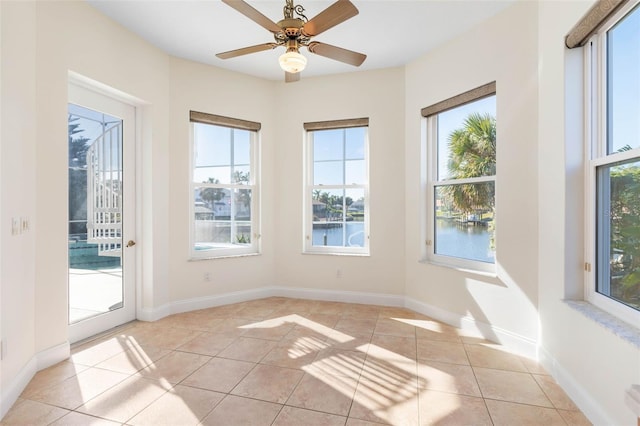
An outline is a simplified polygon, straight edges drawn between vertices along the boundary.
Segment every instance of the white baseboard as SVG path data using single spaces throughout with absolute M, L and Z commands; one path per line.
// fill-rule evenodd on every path
M 163 305 L 156 309 L 141 309 L 138 313 L 137 318 L 142 321 L 155 321 L 169 315 L 236 303 L 270 297 L 281 297 L 300 298 L 313 300 L 336 301 L 350 303 L 371 304 L 400 307 L 404 306 L 404 296 L 384 294 L 333 290 L 271 286 L 235 292 L 176 301 Z
M 461 329 L 472 336 L 482 338 L 499 343 L 510 351 L 531 359 L 537 360 L 537 354 L 538 350 L 536 341 L 532 339 L 492 325 L 478 321 L 472 317 L 460 315 L 426 303 L 418 301 L 409 297 L 405 297 L 405 307 L 443 322 Z
M 151 322 L 156 321 L 165 317 L 172 314 L 171 309 L 171 304 L 164 304 L 157 308 L 153 309 L 142 308 L 137 310 L 136 319 L 142 321 Z
M 597 400 L 593 399 L 565 368 L 549 353 L 543 347 L 539 347 L 539 353 L 540 363 L 554 378 L 559 385 L 591 422 L 595 425 L 613 425 L 617 423 L 607 415 L 606 410 L 603 409 Z
M 405 297 L 398 295 L 376 293 L 335 290 L 304 288 L 282 287 L 271 287 L 271 296 L 298 298 L 313 300 L 331 301 L 362 304 L 372 304 L 384 306 L 404 307 Z
M 168 315 L 270 297 L 286 297 L 313 300 L 334 301 L 350 303 L 371 304 L 383 306 L 405 307 L 462 329 L 469 334 L 500 343 L 513 352 L 537 360 L 537 346 L 535 341 L 500 328 L 477 321 L 470 317 L 461 316 L 437 307 L 401 295 L 306 288 L 271 286 L 217 295 L 181 300 L 163 305 L 153 310 L 143 310 L 138 313 L 138 319 L 144 321 L 155 321 Z
M 253 289 L 197 298 L 177 301 L 170 304 L 171 308 L 170 307 L 171 314 L 181 313 L 185 312 L 230 304 L 259 299 L 274 296 L 270 287 L 265 287 L 261 288 Z
M 13 380 L 2 391 L 0 405 L 0 419 L 2 419 L 17 400 L 23 391 L 34 376 L 36 372 L 62 361 L 68 358 L 70 354 L 70 345 L 68 341 L 61 344 L 44 350 L 34 355 L 19 372 Z
M 35 358 L 37 365 L 36 364 L 37 372 L 41 370 L 56 364 L 70 357 L 70 342 L 66 340 L 66 342 L 50 348 L 44 350 L 36 354 Z
M 3 389 L 0 410 L 0 419 L 4 417 L 9 410 L 18 399 L 20 395 L 26 387 L 37 371 L 37 361 L 34 355 L 19 372 L 13 380 Z

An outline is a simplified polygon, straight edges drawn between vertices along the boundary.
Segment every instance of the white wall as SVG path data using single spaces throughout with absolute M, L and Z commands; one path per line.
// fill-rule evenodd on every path
M 115 88 L 140 102 L 138 117 L 143 116 L 145 128 L 141 130 L 140 148 L 142 155 L 139 160 L 143 181 L 139 192 L 142 196 L 138 235 L 142 236 L 136 249 L 144 254 L 143 268 L 139 272 L 145 283 L 145 290 L 141 296 L 142 309 L 149 309 L 168 300 L 168 176 L 166 172 L 168 166 L 169 92 L 169 58 L 165 55 L 82 2 L 37 2 L 37 43 L 38 127 L 41 136 L 38 141 L 37 160 L 38 236 L 36 260 L 37 281 L 36 288 L 36 350 L 48 348 L 67 340 L 67 230 L 65 224 L 67 217 L 67 128 L 66 124 L 68 73 L 71 71 L 110 87 Z
M 294 289 L 306 288 L 397 295 L 404 295 L 403 244 L 404 217 L 403 213 L 404 197 L 402 177 L 404 168 L 403 145 L 404 140 L 403 117 L 404 72 L 401 68 L 380 70 L 314 78 L 304 78 L 295 83 L 278 83 L 278 96 L 272 107 L 277 111 L 277 130 L 275 164 L 277 188 L 276 193 L 277 207 L 275 211 L 277 245 L 276 284 Z M 302 221 L 304 122 L 369 117 L 370 199 L 370 257 L 303 254 L 303 228 Z M 341 278 L 336 277 L 338 268 L 341 272 Z
M 537 79 L 537 6 L 535 2 L 520 2 L 468 32 L 406 66 L 406 233 L 406 264 L 407 296 L 423 304 L 444 310 L 450 317 L 491 326 L 484 334 L 495 340 L 505 340 L 502 331 L 521 341 L 530 353 L 538 336 L 537 299 L 537 200 Z M 497 81 L 497 134 L 496 235 L 498 279 L 419 262 L 423 256 L 424 234 L 424 180 L 425 144 L 421 129 L 420 109 L 492 81 Z
M 168 153 L 171 159 L 169 166 L 170 184 L 170 259 L 170 300 L 175 302 L 199 298 L 214 297 L 221 294 L 249 290 L 273 284 L 275 273 L 275 251 L 274 218 L 277 206 L 274 191 L 274 154 L 278 141 L 275 137 L 277 107 L 273 102 L 275 95 L 275 83 L 264 80 L 179 59 L 171 58 L 171 86 L 170 99 L 171 141 Z M 259 142 L 261 158 L 260 182 L 262 255 L 221 259 L 189 261 L 189 175 L 189 114 L 190 110 L 198 111 L 258 122 L 262 125 Z M 210 273 L 211 281 L 205 282 L 204 273 Z
M 1 60 L 0 146 L 1 328 L 7 351 L 0 367 L 1 411 L 41 363 L 38 356 L 67 342 L 66 232 L 67 86 L 69 70 L 126 93 L 137 105 L 141 126 L 138 250 L 141 255 L 139 315 L 149 317 L 166 314 L 177 305 L 189 307 L 238 291 L 256 291 L 270 285 L 301 292 L 309 288 L 332 294 L 342 291 L 397 297 L 455 320 L 477 322 L 489 338 L 510 340 L 526 352 L 539 343 L 546 364 L 588 415 L 598 423 L 633 424 L 623 401 L 625 388 L 640 381 L 640 351 L 569 308 L 560 300 L 581 295 L 580 250 L 580 175 L 572 151 L 565 155 L 565 61 L 576 60 L 563 49 L 562 37 L 588 8 L 591 2 L 521 2 L 405 67 L 304 79 L 297 83 L 267 82 L 167 56 L 81 2 L 0 2 Z M 498 278 L 493 278 L 417 262 L 422 258 L 424 139 L 421 134 L 420 108 L 494 80 L 498 83 Z M 262 122 L 262 215 L 263 255 L 223 260 L 188 262 L 188 111 L 192 109 Z M 371 257 L 302 255 L 302 224 L 303 122 L 362 117 L 370 117 Z M 10 217 L 30 218 L 31 231 L 11 237 Z M 203 283 L 203 273 L 211 272 L 212 282 Z
M 36 206 L 35 173 L 36 165 L 35 159 L 37 132 L 33 123 L 36 116 L 35 51 L 35 4 L 28 2 L 1 2 L 1 27 L 1 83 L 2 90 L 1 107 L 0 155 L 1 161 L 0 169 L 1 225 L 0 230 L 2 255 L 0 268 L 2 329 L 1 333 L 5 353 L 0 366 L 0 376 L 3 401 L 5 395 L 17 395 L 21 391 L 20 387 L 29 377 L 20 377 L 21 371 L 29 364 L 35 348 L 34 313 L 35 269 L 32 260 L 35 256 L 36 226 L 35 220 Z M 24 218 L 30 221 L 30 230 L 12 236 L 12 220 Z M 0 415 L 9 408 L 3 404 L 0 408 Z
M 579 48 L 569 51 L 564 48 L 564 37 L 593 3 L 589 2 L 541 2 L 539 9 L 539 93 L 538 152 L 541 160 L 538 173 L 540 234 L 538 239 L 539 261 L 539 305 L 541 329 L 541 354 L 545 365 L 595 424 L 636 425 L 636 419 L 624 402 L 625 391 L 634 383 L 640 383 L 640 348 L 618 337 L 600 325 L 569 307 L 562 299 L 581 299 L 583 295 L 583 255 L 584 251 L 583 226 L 583 152 L 581 144 L 582 119 L 582 58 Z

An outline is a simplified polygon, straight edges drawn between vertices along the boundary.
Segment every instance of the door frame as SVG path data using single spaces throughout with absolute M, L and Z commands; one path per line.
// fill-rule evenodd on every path
M 137 175 L 138 128 L 137 107 L 131 100 L 121 96 L 115 91 L 105 89 L 102 85 L 94 84 L 83 78 L 75 78 L 70 74 L 68 84 L 68 100 L 67 104 L 71 103 L 107 113 L 123 119 L 123 136 L 122 140 L 123 158 L 123 179 L 126 184 L 123 198 L 122 261 L 122 276 L 124 292 L 124 307 L 110 312 L 106 312 L 73 324 L 68 324 L 69 340 L 72 343 L 103 332 L 136 319 L 137 313 L 139 288 L 138 271 L 138 251 L 136 246 L 126 248 L 126 242 L 130 240 L 137 241 L 137 235 L 136 224 L 138 207 L 136 194 L 139 183 Z M 126 109 L 126 114 L 114 113 L 110 107 Z M 69 310 L 69 300 L 67 296 L 67 314 Z M 67 291 L 69 291 L 69 281 L 67 281 Z M 96 106 L 97 102 L 102 106 Z

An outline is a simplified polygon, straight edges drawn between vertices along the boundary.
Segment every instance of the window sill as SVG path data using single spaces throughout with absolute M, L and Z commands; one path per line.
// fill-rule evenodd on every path
M 476 269 L 458 266 L 426 259 L 418 260 L 422 264 L 437 266 L 450 269 L 463 273 L 476 275 L 488 278 L 498 278 L 497 272 L 493 271 L 487 271 Z
M 309 251 L 303 251 L 302 254 L 305 255 L 315 255 L 336 256 L 357 257 L 370 257 L 370 253 L 347 253 L 331 252 Z
M 567 300 L 563 300 L 567 305 L 611 332 L 622 339 L 640 349 L 640 329 L 629 324 L 623 321 L 603 310 L 585 301 Z
M 192 257 L 187 260 L 190 262 L 194 262 L 212 260 L 247 257 L 259 256 L 262 254 L 260 253 L 245 253 L 243 254 L 230 254 L 217 256 L 203 257 Z

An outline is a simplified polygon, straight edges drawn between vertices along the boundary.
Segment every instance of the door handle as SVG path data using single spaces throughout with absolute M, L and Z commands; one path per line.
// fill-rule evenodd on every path
M 126 243 L 126 247 L 131 247 L 137 244 L 136 243 L 136 242 L 132 240 L 129 240 L 127 244 Z

